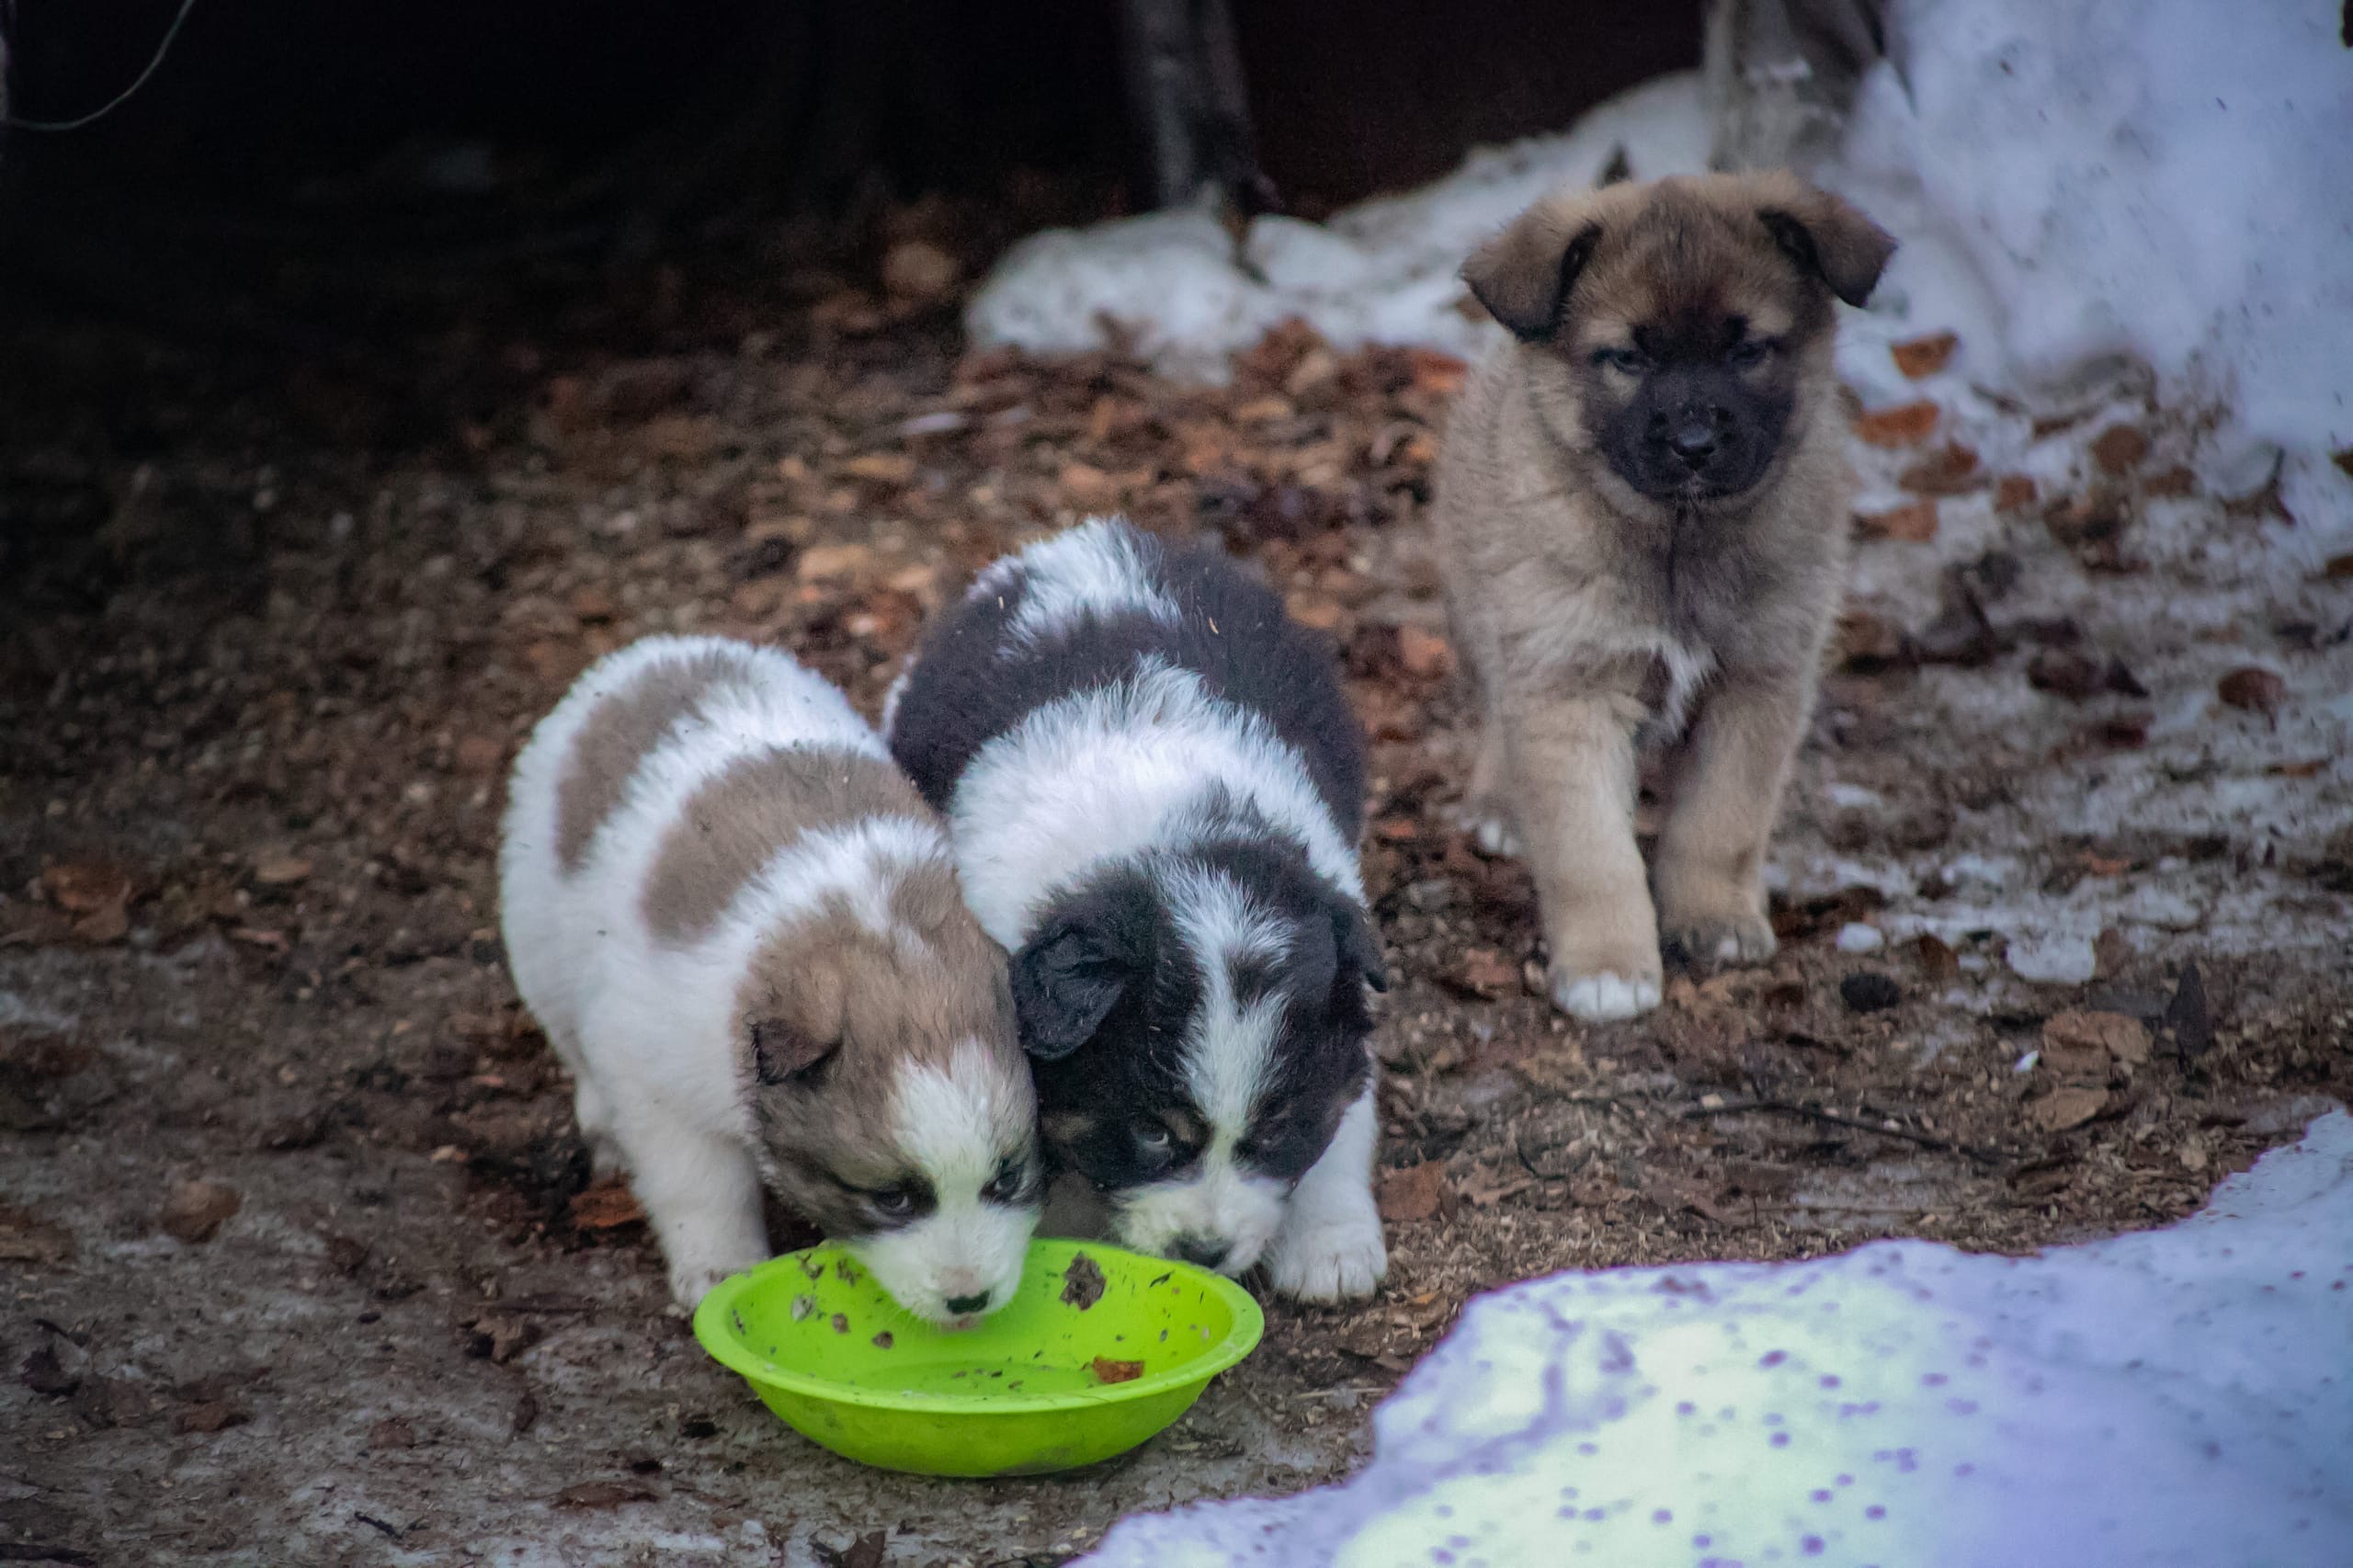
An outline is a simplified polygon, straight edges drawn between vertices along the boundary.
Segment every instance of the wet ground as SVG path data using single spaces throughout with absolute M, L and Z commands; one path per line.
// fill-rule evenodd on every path
M 559 328 L 513 329 L 493 313 L 369 368 L 254 363 L 51 318 L 11 322 L 0 422 L 0 1557 L 49 1562 L 1062 1563 L 1127 1511 L 1332 1480 L 1361 1458 L 1368 1412 L 1481 1289 L 1566 1267 L 1808 1256 L 1895 1233 L 2005 1251 L 2167 1221 L 2353 1085 L 2348 965 L 2347 563 L 2254 572 L 2257 520 L 2183 478 L 2161 410 L 2018 413 L 2016 442 L 2074 444 L 2031 494 L 1904 437 L 1858 451 L 1928 513 L 1873 514 L 1849 619 L 1776 853 L 1783 954 L 1768 969 L 1675 984 L 1653 1018 L 1583 1028 L 1544 1006 L 1529 883 L 1449 825 L 1466 756 L 1422 510 L 1456 365 L 1436 356 L 1273 339 L 1222 389 L 1181 388 L 1113 358 L 1046 367 L 960 349 L 951 266 L 901 253 L 893 295 L 857 270 L 640 278 Z M 1067 1478 L 949 1483 L 858 1471 L 782 1429 L 691 1343 L 624 1194 L 588 1192 L 563 1081 L 507 987 L 494 931 L 492 855 L 502 775 L 524 731 L 595 654 L 649 631 L 718 631 L 779 642 L 840 680 L 870 711 L 928 613 L 994 554 L 1040 531 L 1118 506 L 1170 534 L 1222 537 L 1333 635 L 1376 746 L 1368 872 L 1401 979 L 1388 1005 L 1381 1192 L 1395 1262 L 1377 1301 L 1340 1312 L 1269 1305 L 1267 1346 L 1167 1434 L 1128 1459 Z

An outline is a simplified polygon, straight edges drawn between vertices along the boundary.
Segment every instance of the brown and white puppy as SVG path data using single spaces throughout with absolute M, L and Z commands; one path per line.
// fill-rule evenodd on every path
M 502 925 L 517 986 L 575 1078 L 577 1119 L 602 1171 L 623 1164 L 665 1248 L 675 1299 L 690 1309 L 717 1280 L 767 1257 L 760 1182 L 858 1256 L 897 1302 L 934 1323 L 967 1323 L 1004 1304 L 1016 1286 L 1041 1199 L 1032 1082 L 1017 1035 L 1005 954 L 966 909 L 943 827 L 837 689 L 778 652 L 717 639 L 662 637 L 642 641 L 596 664 L 539 727 L 516 764 L 501 854 Z
M 1538 883 L 1556 1005 L 1586 1019 L 1627 1017 L 1656 1006 L 1662 992 L 1661 937 L 1697 964 L 1760 961 L 1774 951 L 1760 869 L 1787 774 L 1814 696 L 1819 656 L 1841 597 L 1850 485 L 1833 360 L 1836 301 L 1862 303 L 1894 248 L 1887 234 L 1836 198 L 1781 173 L 1665 179 L 1548 197 L 1477 252 L 1463 268 L 1469 287 L 1513 336 L 1477 368 L 1453 413 L 1437 479 L 1436 520 L 1456 639 L 1480 692 L 1483 731 L 1466 804 L 1490 848 L 1523 848 Z M 1649 884 L 1632 828 L 1639 742 L 1668 743 L 1669 802 Z

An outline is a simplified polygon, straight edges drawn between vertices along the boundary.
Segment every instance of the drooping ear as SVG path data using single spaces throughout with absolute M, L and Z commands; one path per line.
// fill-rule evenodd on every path
M 1575 280 L 1602 236 L 1599 225 L 1580 220 L 1578 209 L 1562 202 L 1547 201 L 1537 204 L 1474 252 L 1462 269 L 1463 279 L 1483 306 L 1522 342 L 1539 342 L 1552 336 Z
M 1337 902 L 1335 915 L 1335 931 L 1338 960 L 1336 985 L 1368 985 L 1376 992 L 1386 993 L 1389 988 L 1389 977 L 1379 933 L 1368 913 L 1352 900 L 1343 899 Z
M 839 1049 L 838 1040 L 816 1038 L 780 1017 L 749 1018 L 745 1025 L 746 1048 L 755 1081 L 761 1086 L 794 1085 L 813 1087 Z
M 1836 196 L 1807 186 L 1800 199 L 1787 206 L 1762 208 L 1757 214 L 1777 244 L 1803 275 L 1824 281 L 1838 299 L 1854 307 L 1865 304 L 1898 243 L 1858 210 Z
M 1020 1038 L 1027 1052 L 1041 1061 L 1056 1061 L 1069 1055 L 1091 1040 L 1110 1012 L 1139 976 L 1133 960 L 1115 950 L 1101 932 L 1074 922 L 1057 922 L 1039 931 L 1014 958 L 1009 972 Z

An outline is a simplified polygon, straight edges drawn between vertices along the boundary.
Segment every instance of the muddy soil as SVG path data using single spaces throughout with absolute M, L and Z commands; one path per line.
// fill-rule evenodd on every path
M 1454 362 L 1278 335 L 1219 389 L 1177 387 L 1115 357 L 1050 366 L 961 349 L 950 263 L 876 270 L 671 269 L 528 330 L 493 313 L 360 369 L 202 354 L 54 315 L 9 322 L 0 426 L 0 1554 L 58 1562 L 1035 1564 L 1067 1562 L 1125 1512 L 1336 1479 L 1365 1453 L 1369 1412 L 1482 1289 L 1563 1267 L 1809 1256 L 1896 1233 L 2005 1251 L 2170 1221 L 2352 1085 L 2347 954 L 2353 787 L 2319 702 L 2353 687 L 2345 582 L 2317 572 L 2185 633 L 2149 605 L 2223 604 L 2210 568 L 2136 553 L 2135 517 L 1926 472 L 1930 512 L 1870 525 L 1859 594 L 1775 854 L 1782 955 L 1758 971 L 1677 980 L 1652 1018 L 1583 1028 L 1546 1006 L 1529 882 L 1451 825 L 1467 750 L 1423 514 Z M 1267 1346 L 1166 1435 L 1124 1460 L 1069 1478 L 950 1483 L 860 1471 L 785 1431 L 691 1343 L 626 1195 L 590 1191 L 562 1075 L 511 994 L 494 931 L 492 858 L 504 772 L 525 730 L 595 654 L 651 631 L 719 631 L 781 644 L 842 682 L 870 712 L 928 613 L 1003 549 L 1115 507 L 1165 533 L 1222 539 L 1331 635 L 1375 744 L 1368 869 L 1400 980 L 1387 1007 L 1381 1192 L 1395 1262 L 1377 1301 L 1337 1312 L 1269 1304 Z M 2148 434 L 2108 478 L 2226 540 L 2252 530 L 2166 467 L 2163 415 L 2136 412 Z M 2052 961 L 2038 923 L 2065 915 L 2091 962 Z M 2105 826 L 2075 809 L 2122 781 L 2133 793 Z

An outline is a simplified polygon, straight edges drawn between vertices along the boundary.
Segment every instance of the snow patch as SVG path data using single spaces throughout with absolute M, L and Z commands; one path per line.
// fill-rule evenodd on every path
M 2353 491 L 2328 454 L 2353 447 L 2353 187 L 2345 160 L 2353 142 L 2353 54 L 2339 43 L 2336 0 L 2120 0 L 2097 6 L 2052 6 L 2045 0 L 1895 0 L 1889 13 L 1890 57 L 1865 76 L 1841 150 L 1818 177 L 1850 197 L 1904 242 L 1868 312 L 1847 322 L 1840 369 L 1872 402 L 1919 396 L 1883 351 L 1892 341 L 1950 329 L 1961 344 L 1944 381 L 2034 392 L 2074 388 L 2102 367 L 2130 358 L 2155 370 L 2165 403 L 2228 411 L 2229 420 L 2200 442 L 2196 467 L 2217 494 L 2255 492 L 2278 466 L 2282 501 L 2306 528 L 2280 540 L 2313 564 L 2353 534 Z
M 1358 1568 L 1588 1561 L 1631 1568 L 1714 1561 L 1979 1564 L 2075 1561 L 2133 1568 L 2258 1562 L 2282 1568 L 2341 1563 L 2353 1509 L 2353 1119 L 2337 1110 L 2219 1188 L 2203 1212 L 2175 1226 L 2012 1260 L 1919 1242 L 1880 1243 L 1824 1260 L 1563 1274 L 1485 1296 L 1375 1415 L 1376 1459 L 1355 1481 L 1286 1500 L 1210 1504 L 1120 1524 L 1088 1561 L 1104 1568 L 1194 1568 L 1255 1562 Z

